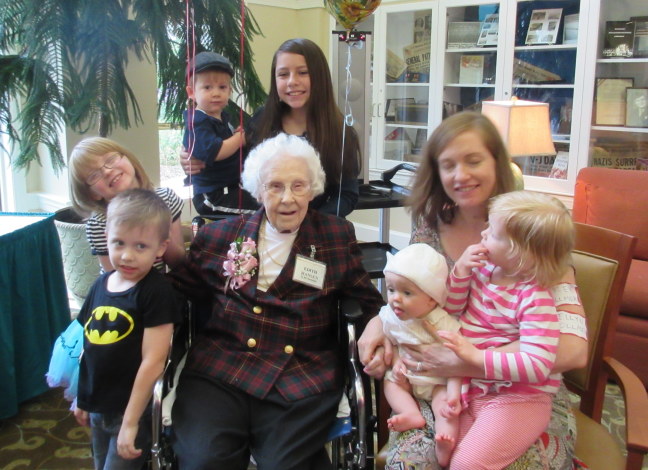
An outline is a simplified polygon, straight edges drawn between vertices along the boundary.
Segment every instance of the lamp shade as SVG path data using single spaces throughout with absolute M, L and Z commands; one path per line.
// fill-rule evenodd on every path
M 490 119 L 498 130 L 511 156 L 515 157 L 557 154 L 551 136 L 549 113 L 549 105 L 544 103 L 520 100 L 513 100 L 509 101 L 482 101 L 482 113 Z

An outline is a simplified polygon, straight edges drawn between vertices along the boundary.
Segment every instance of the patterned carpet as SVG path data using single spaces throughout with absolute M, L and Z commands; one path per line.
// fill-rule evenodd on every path
M 93 466 L 90 448 L 89 429 L 77 425 L 69 410 L 69 404 L 62 396 L 62 389 L 53 389 L 38 397 L 23 404 L 18 415 L 12 418 L 0 421 L 0 470 L 92 470 Z M 624 434 L 624 407 L 618 387 L 608 385 L 603 421 L 622 444 Z M 643 470 L 648 470 L 648 457 L 644 462 Z
M 625 447 L 624 441 L 625 431 L 625 408 L 621 393 L 618 386 L 609 384 L 606 388 L 606 393 L 602 421 L 603 423 L 617 440 L 622 448 Z M 648 470 L 648 456 L 644 458 L 642 470 Z
M 69 402 L 62 397 L 62 389 L 52 389 L 38 397 L 23 403 L 18 414 L 12 418 L 0 421 L 0 470 L 93 470 L 93 464 L 89 442 L 90 438 L 89 428 L 78 426 L 69 409 Z

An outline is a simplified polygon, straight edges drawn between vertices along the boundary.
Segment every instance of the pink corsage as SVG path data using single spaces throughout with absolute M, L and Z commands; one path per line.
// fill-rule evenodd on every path
M 230 249 L 227 254 L 227 260 L 223 263 L 224 273 L 228 278 L 225 287 L 225 292 L 230 285 L 234 289 L 238 289 L 247 283 L 256 272 L 258 261 L 255 255 L 257 254 L 255 241 L 248 237 L 244 242 L 242 238 L 240 238 L 230 244 Z

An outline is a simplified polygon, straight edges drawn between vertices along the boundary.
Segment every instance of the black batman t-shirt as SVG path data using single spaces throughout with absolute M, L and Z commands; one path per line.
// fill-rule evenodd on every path
M 144 329 L 168 323 L 177 323 L 179 319 L 179 310 L 175 292 L 169 282 L 156 269 L 152 269 L 144 278 L 131 288 L 122 292 L 109 292 L 106 287 L 108 278 L 112 273 L 104 273 L 94 283 L 77 318 L 84 328 L 84 350 L 81 359 L 78 392 L 78 407 L 88 412 L 106 413 L 110 412 L 123 413 L 128 403 L 135 378 L 142 359 L 141 352 Z

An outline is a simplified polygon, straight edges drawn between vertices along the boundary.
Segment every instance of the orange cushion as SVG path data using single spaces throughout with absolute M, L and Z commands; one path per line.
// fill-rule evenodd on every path
M 621 314 L 646 319 L 648 319 L 648 261 L 644 261 L 636 259 L 631 262 L 630 269 L 625 287 L 620 310 Z

